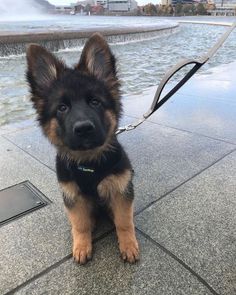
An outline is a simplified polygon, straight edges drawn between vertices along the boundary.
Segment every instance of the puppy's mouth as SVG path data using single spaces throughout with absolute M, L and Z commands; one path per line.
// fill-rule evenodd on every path
M 82 151 L 91 150 L 101 146 L 104 144 L 105 140 L 99 139 L 101 140 L 96 139 L 90 140 L 92 139 L 79 139 L 71 141 L 68 145 L 67 143 L 68 148 L 69 148 L 74 151 Z

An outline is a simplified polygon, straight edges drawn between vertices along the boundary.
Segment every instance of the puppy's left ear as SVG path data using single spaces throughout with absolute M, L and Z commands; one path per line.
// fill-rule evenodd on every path
M 28 68 L 27 73 L 27 78 L 32 90 L 40 93 L 41 92 L 49 89 L 53 82 L 53 81 L 57 79 L 59 75 L 63 70 L 65 68 L 63 63 L 54 56 L 54 55 L 44 48 L 36 44 L 31 44 L 27 49 L 26 55 Z
M 95 32 L 89 39 L 86 43 L 82 52 L 80 60 L 76 67 L 81 71 L 83 71 L 96 77 L 96 78 L 105 82 L 110 86 L 111 86 L 117 83 L 118 88 L 118 80 L 116 70 L 116 63 L 115 58 L 110 49 L 107 43 L 101 34 Z

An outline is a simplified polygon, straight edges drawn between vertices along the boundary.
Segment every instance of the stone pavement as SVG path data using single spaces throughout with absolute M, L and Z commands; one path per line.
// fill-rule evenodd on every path
M 55 174 L 54 163 L 55 152 L 53 148 L 42 135 L 36 123 L 29 121 L 0 128 L 0 189 L 28 180 L 44 194 L 52 202 L 46 206 L 8 223 L 0 227 L 0 294 L 125 294 L 129 295 L 144 294 L 167 295 L 236 294 L 236 119 L 236 62 L 213 69 L 213 74 L 205 73 L 194 77 L 168 102 L 146 122 L 133 131 L 118 135 L 129 154 L 135 170 L 135 221 L 138 239 L 141 247 L 141 261 L 134 265 L 125 264 L 120 260 L 116 238 L 112 225 L 107 223 L 101 223 L 94 235 L 94 259 L 84 266 L 79 266 L 72 261 L 70 228 L 63 210 L 63 205 Z M 151 102 L 154 89 L 148 89 L 143 95 L 131 96 L 124 99 L 125 110 L 122 124 L 130 122 L 147 110 Z

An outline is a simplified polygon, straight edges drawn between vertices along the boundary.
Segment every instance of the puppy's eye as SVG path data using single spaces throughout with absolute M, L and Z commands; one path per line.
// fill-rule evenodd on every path
M 98 99 L 94 98 L 90 100 L 89 103 L 91 106 L 96 107 L 100 105 L 101 103 Z
M 64 104 L 60 104 L 57 109 L 58 109 L 59 112 L 63 113 L 67 111 L 68 110 L 68 106 Z

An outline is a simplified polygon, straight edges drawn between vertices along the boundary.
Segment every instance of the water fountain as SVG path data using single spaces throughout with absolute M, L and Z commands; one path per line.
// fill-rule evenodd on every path
M 0 0 L 0 22 L 4 21 L 16 21 L 35 20 L 40 19 L 43 17 L 43 13 L 41 7 L 33 0 L 23 0 L 19 1 L 11 0 Z

